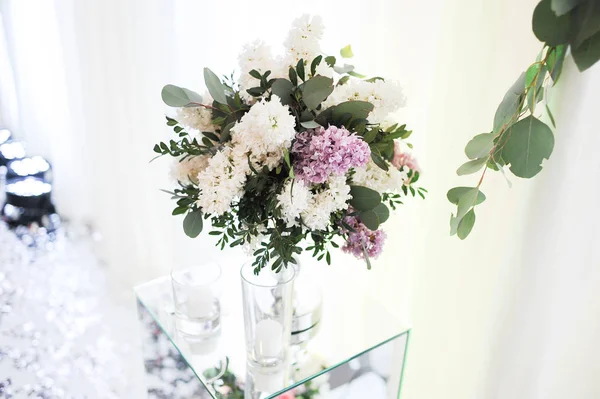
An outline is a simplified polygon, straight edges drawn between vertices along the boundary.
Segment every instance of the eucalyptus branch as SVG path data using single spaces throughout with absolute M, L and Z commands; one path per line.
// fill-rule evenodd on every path
M 506 93 L 495 114 L 492 132 L 476 135 L 466 146 L 465 153 L 470 160 L 461 166 L 457 171 L 458 176 L 474 173 L 484 168 L 476 187 L 456 187 L 448 191 L 448 200 L 457 206 L 456 215 L 452 214 L 450 222 L 451 235 L 457 234 L 462 240 L 469 235 L 475 222 L 474 207 L 485 200 L 485 196 L 480 190 L 488 169 L 504 172 L 505 165 L 517 177 L 532 178 L 542 170 L 542 163 L 551 156 L 554 146 L 554 135 L 552 129 L 535 115 L 536 105 L 544 99 L 546 114 L 554 128 L 554 118 L 548 105 L 548 88 L 558 82 L 568 47 L 574 60 L 581 72 L 600 60 L 600 16 L 595 11 L 595 0 L 585 0 L 574 2 L 567 0 L 542 0 L 535 9 L 532 22 L 534 34 L 545 44 L 537 60 L 527 68 Z

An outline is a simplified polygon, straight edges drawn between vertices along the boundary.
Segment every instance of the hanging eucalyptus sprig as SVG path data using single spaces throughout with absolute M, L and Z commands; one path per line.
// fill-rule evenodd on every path
M 463 239 L 469 235 L 475 223 L 475 207 L 483 202 L 486 197 L 480 189 L 487 171 L 490 170 L 504 172 L 505 165 L 516 176 L 522 178 L 532 178 L 541 171 L 543 161 L 549 159 L 554 147 L 553 129 L 540 119 L 545 115 L 555 129 L 555 119 L 548 105 L 548 89 L 558 82 L 568 48 L 580 72 L 588 69 L 600 59 L 600 0 L 542 0 L 535 8 L 532 22 L 534 34 L 545 44 L 536 61 L 524 71 L 506 93 L 495 114 L 492 131 L 477 135 L 466 144 L 465 153 L 469 160 L 457 169 L 458 176 L 482 172 L 475 187 L 456 187 L 448 190 L 447 199 L 457 207 L 456 214 L 450 215 L 451 234 Z

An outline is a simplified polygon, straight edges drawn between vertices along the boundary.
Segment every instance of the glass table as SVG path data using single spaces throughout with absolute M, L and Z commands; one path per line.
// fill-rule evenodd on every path
M 316 280 L 324 288 L 322 314 L 317 334 L 306 344 L 292 348 L 292 361 L 288 382 L 281 384 L 282 379 L 259 370 L 248 369 L 246 361 L 239 268 L 232 265 L 222 267 L 225 290 L 221 299 L 222 318 L 220 335 L 216 338 L 194 341 L 179 334 L 176 328 L 170 277 L 163 277 L 135 287 L 144 342 L 144 352 L 148 394 L 150 398 L 249 399 L 350 399 L 354 398 L 385 399 L 399 399 L 410 329 L 404 322 L 386 309 L 386 305 L 363 291 L 360 281 L 347 276 L 339 269 L 320 266 Z

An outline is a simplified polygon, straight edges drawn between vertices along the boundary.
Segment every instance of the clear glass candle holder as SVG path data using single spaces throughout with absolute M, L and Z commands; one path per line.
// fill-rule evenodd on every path
M 189 267 L 172 269 L 171 276 L 177 329 L 185 338 L 209 338 L 219 334 L 221 326 L 221 315 L 220 296 L 222 291 L 221 274 L 221 266 L 213 261 L 201 265 Z
M 277 369 L 286 368 L 288 363 L 293 307 L 293 293 L 294 281 L 296 273 L 293 267 L 283 268 L 279 273 L 275 273 L 265 268 L 258 275 L 254 274 L 254 268 L 250 262 L 242 266 L 241 273 L 246 345 L 248 363 L 252 367 Z

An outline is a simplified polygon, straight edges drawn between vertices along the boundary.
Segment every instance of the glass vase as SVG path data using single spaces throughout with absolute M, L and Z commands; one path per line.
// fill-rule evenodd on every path
M 250 262 L 242 266 L 241 273 L 247 359 L 250 367 L 261 369 L 279 370 L 286 369 L 289 362 L 289 352 L 293 307 L 293 293 L 296 270 L 292 267 L 283 268 L 278 274 L 264 268 L 258 275 L 254 273 L 254 268 Z

